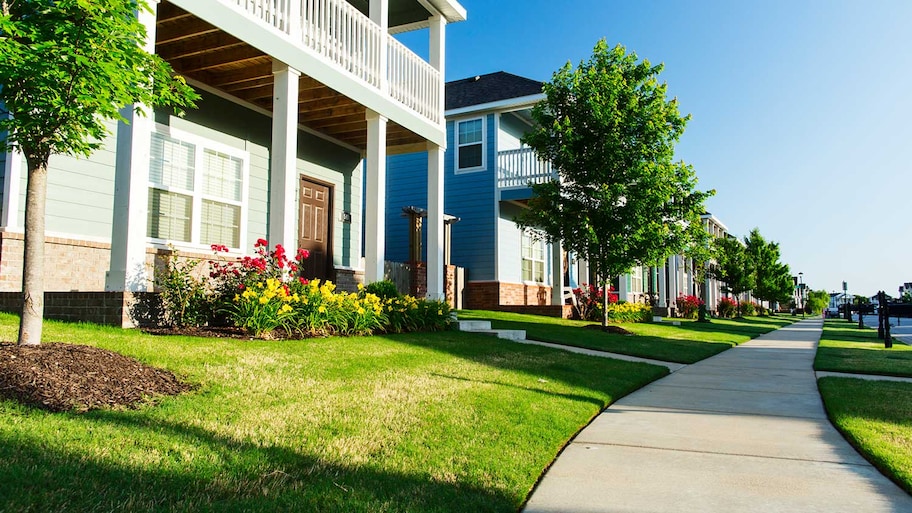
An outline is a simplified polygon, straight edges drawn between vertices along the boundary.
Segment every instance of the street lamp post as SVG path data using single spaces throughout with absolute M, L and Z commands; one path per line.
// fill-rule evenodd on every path
M 805 318 L 806 309 L 805 308 L 805 293 L 803 281 L 803 272 L 799 272 L 799 295 L 801 304 L 802 318 Z

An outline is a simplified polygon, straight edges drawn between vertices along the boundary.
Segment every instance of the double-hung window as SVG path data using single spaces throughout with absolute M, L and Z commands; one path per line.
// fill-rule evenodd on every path
M 152 136 L 149 181 L 149 195 L 147 236 L 157 242 L 172 242 L 204 246 L 223 244 L 235 250 L 243 247 L 243 220 L 246 216 L 244 196 L 249 157 L 246 152 L 187 134 L 178 133 L 164 126 L 158 126 Z
M 475 119 L 465 120 L 456 122 L 456 172 L 483 170 L 485 167 L 484 156 L 484 118 L 477 118 Z
M 634 293 L 644 293 L 644 271 L 645 271 L 644 267 L 636 266 L 631 270 L 630 275 L 629 288 L 629 292 Z
M 545 257 L 544 241 L 540 235 L 530 230 L 526 230 L 522 232 L 521 254 L 522 252 L 522 280 L 528 282 L 545 283 L 545 267 L 544 263 Z

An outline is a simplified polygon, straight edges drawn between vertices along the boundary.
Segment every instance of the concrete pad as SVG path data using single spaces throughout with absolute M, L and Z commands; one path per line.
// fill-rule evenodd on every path
M 866 465 L 866 460 L 845 442 L 840 433 L 828 423 L 822 423 L 815 419 L 724 413 L 699 412 L 677 409 L 666 409 L 621 405 L 614 405 L 593 421 L 573 442 L 579 444 L 600 444 L 610 440 L 610 445 L 671 449 L 686 451 L 736 455 L 744 455 Z
M 825 411 L 818 394 L 787 394 L 779 392 L 757 392 L 730 390 L 696 389 L 684 387 L 666 386 L 660 380 L 620 400 L 616 404 L 630 406 L 640 406 L 677 409 L 779 416 L 826 419 Z
M 567 448 L 548 473 L 549 478 L 541 482 L 524 510 L 528 513 L 652 512 L 720 512 L 731 513 L 750 512 L 891 513 L 912 511 L 912 497 L 882 477 L 873 467 L 799 460 L 779 459 L 575 443 Z
M 693 388 L 724 389 L 726 390 L 818 394 L 816 379 L 806 371 L 778 372 L 774 380 L 756 375 L 752 376 L 744 374 L 743 369 L 735 367 L 717 367 L 718 372 L 710 374 L 695 372 L 677 374 L 664 378 L 661 383 L 662 386 L 677 386 Z

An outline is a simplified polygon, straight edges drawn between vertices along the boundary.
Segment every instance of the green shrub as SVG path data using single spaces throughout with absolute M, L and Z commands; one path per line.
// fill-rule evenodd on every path
M 752 302 L 748 301 L 741 301 L 741 311 L 742 315 L 747 315 L 752 316 L 756 314 L 756 304 Z
M 716 315 L 725 318 L 732 318 L 735 314 L 737 304 L 733 299 L 726 297 L 722 297 L 717 304 Z
M 374 282 L 367 285 L 362 289 L 364 293 L 374 294 L 375 295 L 382 300 L 400 297 L 400 295 L 396 286 L 391 280 L 382 280 L 380 281 Z
M 202 261 L 195 259 L 179 259 L 179 251 L 172 247 L 165 269 L 156 272 L 156 284 L 159 289 L 165 320 L 170 325 L 179 327 L 192 326 L 199 326 L 205 324 L 212 313 L 209 297 L 204 279 L 197 277 L 195 270 Z

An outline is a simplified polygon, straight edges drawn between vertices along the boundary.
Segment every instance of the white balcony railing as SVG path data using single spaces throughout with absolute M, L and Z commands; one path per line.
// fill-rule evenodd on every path
M 387 68 L 385 77 L 390 95 L 401 103 L 435 123 L 441 123 L 440 75 L 438 71 L 391 36 L 383 32 L 379 26 L 345 0 L 222 0 L 235 6 L 287 35 L 297 44 L 301 44 L 341 67 L 357 78 L 378 89 L 382 87 L 382 75 L 380 54 L 382 38 L 386 38 L 387 54 Z
M 524 148 L 513 150 L 499 151 L 497 155 L 498 161 L 498 188 L 511 188 L 528 187 L 531 182 L 536 184 L 558 179 L 558 174 L 549 161 L 541 159 L 531 148 Z

